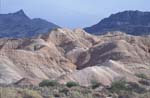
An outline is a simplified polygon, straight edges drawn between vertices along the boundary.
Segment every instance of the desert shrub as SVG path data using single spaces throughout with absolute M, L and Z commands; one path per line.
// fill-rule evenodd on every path
M 112 83 L 110 90 L 112 92 L 116 92 L 117 93 L 121 91 L 122 90 L 126 90 L 124 91 L 129 90 L 127 83 L 128 82 L 122 81 L 116 81 Z
M 1 87 L 0 90 L 0 98 L 42 98 L 42 97 L 39 92 L 33 90 L 25 89 L 17 88 L 7 87 L 5 88 Z
M 83 98 L 94 98 L 91 93 L 89 93 L 83 96 L 86 96 Z
M 92 80 L 91 83 L 92 88 L 94 89 L 100 86 L 102 84 L 96 81 L 97 80 Z
M 136 76 L 142 79 L 148 79 L 148 78 L 145 74 L 141 73 L 137 74 L 135 74 Z
M 149 98 L 150 94 L 150 92 L 146 92 L 146 93 L 140 95 L 140 98 Z
M 57 81 L 53 80 L 44 80 L 40 83 L 39 84 L 40 87 L 49 86 L 57 86 L 59 83 Z
M 99 92 L 95 92 L 92 94 L 94 98 L 105 98 L 107 97 L 103 94 Z
M 131 89 L 129 90 L 137 93 L 142 93 L 146 92 L 145 88 L 144 88 L 140 86 L 136 83 L 132 82 L 129 82 L 128 84 L 128 88 Z
M 88 94 L 92 93 L 92 89 L 82 89 L 82 91 L 80 91 L 84 94 Z
M 68 94 L 69 90 L 68 88 L 64 88 L 62 89 L 58 92 L 63 93 L 66 95 Z
M 72 91 L 71 93 L 70 91 L 70 96 L 68 97 L 73 98 L 84 98 L 84 96 L 82 95 L 83 94 L 77 91 Z
M 140 80 L 139 83 L 143 85 L 150 86 L 150 81 L 142 80 Z
M 21 90 L 21 91 L 23 95 L 23 98 L 43 98 L 40 94 L 39 92 L 32 90 L 26 89 L 25 89 Z
M 66 86 L 70 88 L 73 87 L 78 86 L 80 85 L 76 82 L 75 82 L 69 81 L 71 82 L 68 82 L 67 81 Z
M 17 91 L 15 89 L 11 88 L 6 88 L 0 87 L 0 98 L 16 98 L 17 97 L 16 94 L 17 96 Z M 18 98 L 19 98 L 19 97 L 18 96 Z
M 117 93 L 126 92 L 128 96 L 128 93 L 130 93 L 130 94 L 134 92 L 142 94 L 142 93 L 146 92 L 145 88 L 144 88 L 140 86 L 136 83 L 132 82 L 119 81 L 113 82 L 111 87 L 110 90 L 110 91 L 114 93 L 114 92 Z
M 132 96 L 128 94 L 129 95 L 124 95 L 126 94 L 122 95 L 119 95 L 118 98 L 133 98 L 129 96 Z
M 93 94 L 84 94 L 80 92 L 76 91 L 72 91 L 71 93 L 70 91 L 70 94 L 68 98 L 95 98 L 91 95 Z

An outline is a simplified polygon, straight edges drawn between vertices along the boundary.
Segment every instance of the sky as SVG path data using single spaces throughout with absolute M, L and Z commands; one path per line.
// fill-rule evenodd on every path
M 150 0 L 0 0 L 1 2 L 0 12 L 3 13 L 12 13 L 17 11 L 21 9 L 23 9 L 26 14 L 31 18 L 41 18 L 54 23 L 62 27 L 69 28 L 79 28 L 88 27 L 99 22 L 102 19 L 114 13 L 115 13 L 127 10 L 135 10 L 146 11 L 150 11 Z

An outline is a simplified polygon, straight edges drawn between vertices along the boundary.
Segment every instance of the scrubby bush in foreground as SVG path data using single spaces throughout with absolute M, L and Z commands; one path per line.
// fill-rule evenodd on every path
M 110 90 L 112 92 L 116 92 L 116 93 L 121 91 L 122 90 L 126 90 L 124 91 L 129 90 L 127 83 L 128 82 L 122 81 L 116 81 L 112 83 Z
M 7 88 L 0 87 L 0 98 L 43 98 L 38 91 L 27 89 L 15 88 L 9 87 L 5 87 Z
M 136 76 L 142 79 L 148 79 L 148 78 L 145 74 L 141 73 L 139 74 L 135 74 Z
M 39 84 L 40 87 L 49 86 L 57 86 L 59 83 L 57 81 L 53 80 L 44 80 L 40 83 Z
M 66 85 L 66 86 L 70 88 L 71 87 L 78 86 L 80 85 L 76 82 L 75 82 L 69 81 L 71 82 L 67 82 Z
M 100 86 L 101 84 L 95 80 L 92 80 L 91 83 L 92 88 L 94 89 Z

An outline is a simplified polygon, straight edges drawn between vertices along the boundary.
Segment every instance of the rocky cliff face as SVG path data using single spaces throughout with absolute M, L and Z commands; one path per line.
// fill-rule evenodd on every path
M 124 32 L 128 34 L 135 35 L 149 35 L 150 33 L 150 12 L 133 11 L 123 11 L 125 12 L 120 12 L 116 14 L 113 14 L 109 17 L 102 20 L 97 24 L 90 27 L 84 29 L 87 31 L 87 32 L 95 34 L 101 34 L 111 31 L 109 32 L 114 31 L 119 31 Z
M 90 35 L 81 29 L 72 30 L 66 29 L 56 29 L 45 35 L 40 35 L 35 38 L 26 38 L 10 39 L 4 38 L 0 39 L 0 83 L 15 83 L 18 81 L 23 79 L 28 80 L 40 81 L 44 79 L 57 79 L 60 83 L 65 83 L 68 81 L 74 81 L 78 82 L 82 85 L 86 86 L 90 85 L 91 80 L 95 80 L 100 82 L 105 85 L 110 85 L 113 80 L 120 79 L 125 79 L 133 82 L 137 82 L 139 78 L 134 75 L 138 73 L 150 74 L 150 60 L 149 62 L 150 56 L 150 36 L 144 37 L 140 37 L 128 35 L 120 32 L 110 33 L 105 35 L 99 36 Z
M 30 37 L 35 36 L 42 33 L 46 33 L 53 29 L 53 28 L 57 28 L 60 27 L 54 24 L 41 19 L 31 19 L 22 11 L 24 10 L 21 10 L 15 13 L 4 14 L 0 14 L 0 37 L 3 38 L 1 37 L 17 38 L 22 37 L 20 38 L 26 37 Z

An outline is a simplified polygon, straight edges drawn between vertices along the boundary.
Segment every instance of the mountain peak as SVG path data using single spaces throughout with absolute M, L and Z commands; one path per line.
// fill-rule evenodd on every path
M 13 15 L 22 16 L 28 17 L 22 9 L 14 13 L 12 13 Z
M 131 17 L 136 17 L 143 16 L 149 14 L 149 12 L 144 12 L 137 10 L 127 10 L 125 11 L 114 14 L 113 13 L 110 17 L 114 16 L 114 17 L 118 16 L 122 16 L 127 17 L 128 16 L 129 17 L 133 16 Z
M 22 9 L 14 13 L 10 13 L 14 16 L 21 17 L 26 19 L 30 19 Z
M 30 37 L 49 32 L 51 30 L 56 27 L 60 27 L 50 22 L 46 21 L 42 19 L 36 19 L 38 20 L 33 19 L 29 19 L 31 18 L 27 16 L 23 10 L 19 10 L 19 11 L 13 13 L 5 14 L 0 14 L 0 25 L 1 23 L 0 29 L 1 33 L 0 31 L 0 37 L 8 37 L 12 38 L 25 37 Z
M 86 31 L 94 34 L 101 34 L 112 31 L 118 31 L 125 32 L 132 35 L 149 35 L 150 33 L 150 12 L 144 12 L 136 10 L 127 10 L 129 11 L 125 11 L 110 15 L 109 17 L 105 18 L 98 23 L 99 24 L 94 25 L 91 27 L 85 28 Z

